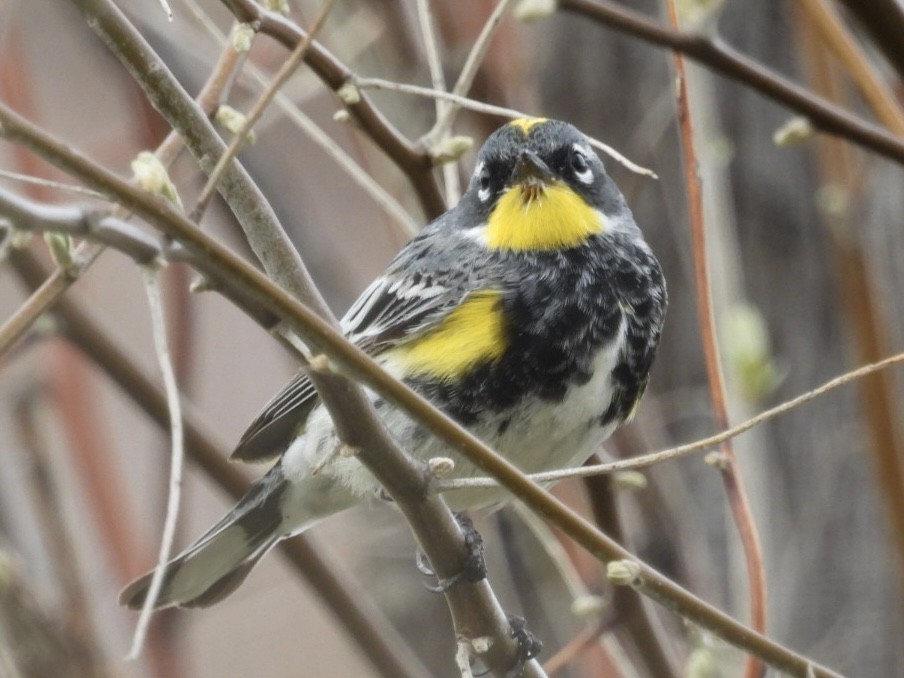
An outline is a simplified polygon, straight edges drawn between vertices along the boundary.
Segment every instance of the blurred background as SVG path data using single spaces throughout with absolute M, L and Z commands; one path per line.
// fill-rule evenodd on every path
M 166 497 L 169 451 L 165 432 L 64 335 L 66 318 L 51 313 L 0 359 L 0 676 L 381 676 L 310 585 L 277 553 L 271 554 L 232 597 L 209 610 L 161 613 L 141 659 L 124 662 L 137 615 L 117 607 L 118 590 L 155 563 Z M 819 135 L 794 146 L 774 144 L 773 135 L 797 114 L 742 84 L 692 64 L 689 74 L 704 195 L 717 324 L 732 424 L 904 347 L 904 175 L 899 164 L 835 138 Z M 734 442 L 765 553 L 769 636 L 848 676 L 894 676 L 904 661 L 902 617 L 904 534 L 900 374 L 893 371 L 835 390 L 748 433 Z M 532 23 L 505 15 L 468 95 L 478 100 L 569 121 L 660 175 L 653 181 L 603 157 L 665 269 L 672 300 L 653 379 L 635 422 L 607 445 L 606 456 L 630 456 L 687 442 L 714 432 L 698 324 L 670 53 L 571 13 L 566 4 Z M 304 66 L 282 90 L 289 107 L 271 106 L 241 159 L 275 209 L 331 307 L 340 315 L 409 237 L 403 220 L 363 191 L 297 120 L 296 107 L 382 187 L 415 225 L 427 219 L 407 178 L 355 125 L 333 119 L 343 103 Z M 662 609 L 644 603 L 662 650 L 655 652 L 632 632 L 624 596 L 607 587 L 600 566 L 566 539 L 526 525 L 521 512 L 509 508 L 476 518 L 488 544 L 491 579 L 508 611 L 524 615 L 545 646 L 543 661 L 569 647 L 555 676 L 741 675 L 742 655 Z M 0 0 L 0 100 L 104 166 L 128 178 L 137 152 L 158 146 L 169 130 L 127 73 L 88 27 L 76 4 L 49 0 Z M 598 482 L 594 508 L 606 507 L 600 522 L 643 559 L 701 597 L 745 622 L 748 618 L 745 566 L 719 474 L 698 455 L 648 469 L 643 490 L 633 477 Z M 262 405 L 295 372 L 292 360 L 266 332 L 216 293 L 191 294 L 192 272 L 172 265 L 164 276 L 170 336 L 185 400 L 226 455 Z M 453 635 L 442 598 L 426 591 L 414 567 L 414 542 L 401 516 L 383 507 L 347 513 L 313 529 L 312 539 L 423 665 L 422 675 L 455 676 Z M 867 119 L 876 118 L 814 20 L 813 4 L 833 8 L 900 110 L 902 65 L 844 4 L 777 0 L 749 3 L 728 0 L 697 28 Z M 415 0 L 339 0 L 317 39 L 357 75 L 431 85 Z M 233 18 L 219 1 L 172 0 L 172 24 L 154 0 L 116 2 L 193 95 L 214 67 Z M 107 251 L 66 294 L 140 368 L 159 384 L 141 272 L 128 257 Z M 495 2 L 430 2 L 446 79 L 453 84 Z M 0 260 L 0 322 L 14 315 L 50 260 L 40 236 Z M 177 544 L 186 545 L 232 505 L 232 499 L 189 462 Z M 428 131 L 436 118 L 432 100 L 390 91 L 367 92 L 386 117 L 413 141 Z M 260 35 L 230 93 L 228 104 L 246 111 L 262 90 L 252 71 L 271 76 L 287 57 L 285 48 Z M 476 149 L 503 118 L 462 111 L 452 131 L 475 140 L 456 168 L 466 182 Z M 20 147 L 0 140 L 0 170 L 73 182 Z M 241 254 L 251 256 L 227 208 L 215 202 L 203 227 Z M 0 176 L 0 186 L 45 203 L 86 203 L 89 198 Z M 184 153 L 170 170 L 186 205 L 204 183 L 193 160 Z M 556 493 L 589 513 L 587 486 L 577 481 L 560 484 Z M 289 0 L 290 18 L 304 27 L 316 14 L 319 2 Z M 624 5 L 665 23 L 662 2 L 639 0 Z M 874 5 L 903 20 L 899 0 L 882 0 Z

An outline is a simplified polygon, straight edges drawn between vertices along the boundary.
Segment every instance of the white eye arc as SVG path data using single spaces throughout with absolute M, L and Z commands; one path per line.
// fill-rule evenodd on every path
M 575 178 L 582 183 L 588 185 L 592 184 L 594 180 L 594 174 L 592 169 L 588 163 L 588 157 L 591 151 L 579 144 L 574 144 L 571 162 Z
M 490 198 L 492 191 L 491 181 L 488 169 L 486 168 L 485 163 L 481 162 L 477 167 L 475 171 L 475 176 L 477 177 L 478 187 L 478 198 L 481 202 L 485 202 Z

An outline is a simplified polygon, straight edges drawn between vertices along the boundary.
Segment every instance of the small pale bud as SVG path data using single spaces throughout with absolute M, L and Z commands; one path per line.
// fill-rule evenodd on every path
M 549 16 L 555 12 L 558 4 L 556 0 L 521 0 L 513 11 L 515 18 L 521 21 L 530 22 L 538 20 Z
M 360 448 L 351 445 L 345 444 L 341 444 L 338 449 L 338 453 L 340 457 L 349 458 L 356 456 L 360 452 Z
M 571 604 L 571 612 L 576 616 L 583 619 L 596 619 L 600 617 L 605 607 L 605 601 L 602 597 L 593 595 L 584 595 L 574 599 Z
M 345 105 L 353 105 L 359 103 L 361 99 L 360 91 L 358 89 L 353 83 L 349 81 L 343 84 L 336 92 Z
M 446 457 L 435 457 L 428 460 L 428 469 L 432 476 L 439 478 L 447 475 L 453 471 L 456 466 L 453 459 Z
M 850 191 L 844 186 L 837 184 L 830 183 L 822 186 L 818 189 L 816 196 L 816 203 L 817 207 L 825 216 L 832 217 L 843 217 L 849 212 L 851 201 Z
M 189 291 L 194 294 L 197 294 L 214 290 L 215 288 L 205 276 L 197 276 L 190 282 Z
M 245 127 L 247 116 L 239 111 L 228 105 L 221 105 L 216 112 L 215 117 L 216 121 L 232 134 L 236 135 L 242 132 Z M 245 136 L 246 140 L 249 144 L 253 144 L 256 140 L 256 135 L 253 130 L 249 130 Z
M 808 118 L 801 116 L 794 116 L 787 121 L 773 133 L 773 140 L 774 144 L 781 147 L 794 146 L 798 146 L 808 142 L 812 139 L 815 133 L 812 123 Z
M 181 210 L 182 206 L 177 190 L 170 178 L 165 167 L 155 155 L 148 151 L 141 151 L 132 162 L 131 166 L 137 185 L 146 192 L 163 197 Z
M 286 16 L 288 16 L 290 12 L 290 8 L 287 0 L 263 0 L 262 5 L 268 10 L 277 12 Z
M 629 585 L 633 585 L 637 582 L 641 569 L 639 564 L 633 561 L 624 559 L 612 561 L 607 564 L 606 571 L 607 578 L 612 584 L 624 586 Z
M 721 451 L 711 451 L 704 456 L 704 462 L 709 465 L 719 470 L 725 470 L 731 465 L 729 460 Z
M 310 368 L 314 371 L 321 374 L 329 374 L 333 372 L 329 358 L 324 354 L 318 354 L 311 357 L 309 361 Z
M 687 660 L 686 664 L 685 675 L 689 678 L 718 678 L 718 676 L 723 675 L 711 649 L 707 647 L 697 647 L 691 653 Z
M 462 155 L 473 147 L 474 143 L 473 138 L 466 136 L 453 136 L 440 142 L 430 149 L 431 156 L 435 165 L 441 165 L 453 162 L 459 159 Z
M 73 242 L 70 236 L 64 233 L 48 232 L 44 234 L 44 239 L 49 249 L 51 256 L 56 264 L 61 268 L 66 269 L 72 265 L 72 256 Z
M 723 340 L 726 354 L 726 363 L 730 368 L 738 383 L 740 391 L 748 402 L 756 404 L 772 393 L 779 383 L 779 372 L 772 358 L 768 328 L 762 315 L 757 308 L 748 304 L 738 303 L 731 305 L 723 315 L 720 336 Z
M 471 646 L 476 654 L 484 654 L 489 651 L 490 648 L 493 644 L 493 638 L 490 636 L 481 636 L 483 637 L 478 637 L 471 640 Z
M 615 488 L 623 490 L 644 490 L 648 485 L 647 477 L 641 472 L 634 470 L 627 470 L 614 473 L 612 478 Z
M 255 30 L 250 24 L 244 23 L 235 24 L 230 36 L 230 42 L 234 50 L 238 52 L 248 52 L 251 48 L 252 43 L 255 36 Z
M 21 250 L 29 246 L 33 238 L 33 232 L 21 230 L 13 230 L 10 239 L 9 244 L 12 249 Z

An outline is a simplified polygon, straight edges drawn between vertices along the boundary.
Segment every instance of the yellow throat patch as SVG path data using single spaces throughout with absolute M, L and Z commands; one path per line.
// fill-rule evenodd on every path
M 541 187 L 525 186 L 518 185 L 510 188 L 500 197 L 487 222 L 487 246 L 493 249 L 518 250 L 552 250 L 576 246 L 591 236 L 603 231 L 604 225 L 601 214 L 586 203 L 573 189 L 562 183 L 558 182 Z
M 501 306 L 501 292 L 493 290 L 473 292 L 434 329 L 392 349 L 386 354 L 389 364 L 396 364 L 406 377 L 426 377 L 448 381 L 456 379 L 481 364 L 492 362 L 501 357 L 506 348 L 506 325 Z

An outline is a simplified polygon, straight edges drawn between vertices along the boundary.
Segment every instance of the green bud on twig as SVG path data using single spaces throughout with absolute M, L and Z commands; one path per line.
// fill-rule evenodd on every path
M 230 43 L 235 51 L 242 53 L 249 51 L 256 33 L 254 29 L 250 24 L 244 23 L 239 23 L 234 26 L 230 36 Z
M 521 21 L 528 22 L 535 21 L 549 16 L 555 12 L 558 4 L 556 0 L 521 0 L 513 11 L 515 18 Z
M 627 470 L 625 471 L 619 471 L 613 474 L 612 479 L 616 489 L 633 491 L 646 489 L 648 482 L 646 477 L 642 472 L 634 470 Z
M 453 162 L 459 159 L 462 155 L 473 147 L 474 143 L 473 138 L 466 136 L 452 136 L 436 144 L 430 151 L 431 156 L 435 165 L 441 165 Z
M 64 270 L 68 270 L 73 264 L 72 254 L 73 246 L 72 238 L 67 233 L 47 232 L 44 235 L 45 242 L 55 263 Z
M 813 138 L 815 131 L 809 119 L 802 116 L 797 116 L 790 119 L 774 132 L 773 137 L 774 144 L 781 147 L 794 146 L 798 146 L 807 143 Z
M 606 601 L 601 596 L 591 595 L 584 595 L 578 597 L 573 600 L 570 607 L 572 614 L 582 619 L 598 619 L 601 615 L 605 607 Z
M 240 134 L 245 127 L 247 116 L 230 106 L 226 105 L 221 105 L 216 112 L 215 116 L 215 120 L 227 130 L 234 135 Z M 252 144 L 256 142 L 256 133 L 252 130 L 248 130 L 245 135 L 247 143 Z
M 354 105 L 360 102 L 361 99 L 360 90 L 350 81 L 343 84 L 336 92 L 345 105 Z
M 131 166 L 137 185 L 143 190 L 154 195 L 161 196 L 182 210 L 182 203 L 175 186 L 169 176 L 165 167 L 155 155 L 148 151 L 142 151 L 137 155 L 136 159 L 132 161 Z
M 290 12 L 290 8 L 287 0 L 263 0 L 262 5 L 268 10 L 277 12 L 286 16 L 288 16 Z
M 639 564 L 630 560 L 624 559 L 609 562 L 606 567 L 606 575 L 611 584 L 625 586 L 629 585 L 633 586 L 639 583 L 639 577 L 641 569 Z

